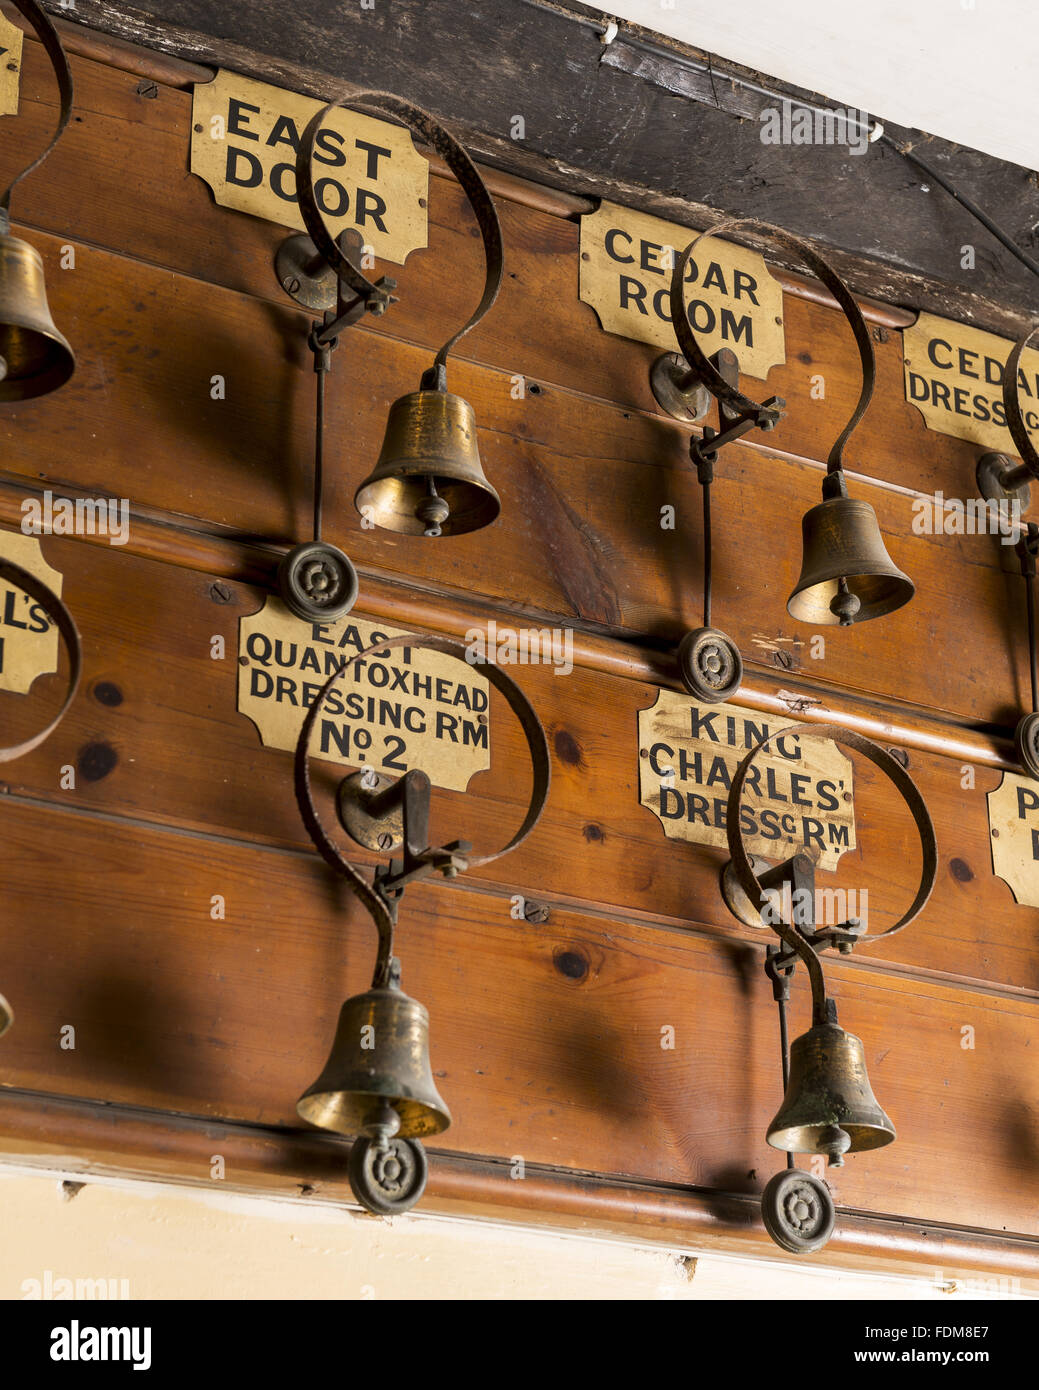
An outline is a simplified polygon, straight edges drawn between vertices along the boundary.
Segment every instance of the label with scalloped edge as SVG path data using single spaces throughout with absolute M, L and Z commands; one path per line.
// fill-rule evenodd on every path
M 413 768 L 424 770 L 434 785 L 463 792 L 474 775 L 490 766 L 489 683 L 476 669 L 447 655 L 416 647 L 395 649 L 358 664 L 334 686 L 310 740 L 312 757 L 354 768 L 371 767 L 394 778 Z M 265 746 L 294 751 L 305 715 L 333 671 L 345 661 L 382 639 L 407 635 L 405 631 L 349 614 L 333 624 L 309 623 L 294 617 L 280 599 L 270 595 L 262 609 L 239 620 L 238 710 L 254 723 Z
M 786 717 L 779 719 L 729 703 L 708 706 L 671 690 L 659 689 L 656 705 L 638 712 L 640 803 L 659 818 L 667 838 L 717 847 L 727 847 L 727 801 L 734 774 L 746 753 L 770 733 L 795 722 Z M 832 740 L 799 739 L 795 733 L 779 739 L 749 768 L 741 805 L 741 827 L 748 852 L 776 863 L 803 852 L 821 869 L 834 870 L 842 854 L 856 847 L 852 762 Z

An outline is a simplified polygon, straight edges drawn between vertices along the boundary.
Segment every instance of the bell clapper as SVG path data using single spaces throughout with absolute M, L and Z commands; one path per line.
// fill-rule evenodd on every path
M 830 1125 L 825 1127 L 818 1137 L 818 1151 L 827 1157 L 829 1165 L 835 1167 L 843 1166 L 844 1160 L 843 1156 L 850 1148 L 852 1140 L 849 1134 L 837 1125 Z
M 439 537 L 442 533 L 442 524 L 447 521 L 451 511 L 445 499 L 441 497 L 437 491 L 435 478 L 431 475 L 426 478 L 426 497 L 421 500 L 416 509 L 416 516 L 424 525 L 423 535 L 429 537 Z
M 846 576 L 841 576 L 838 581 L 838 592 L 831 601 L 829 606 L 830 610 L 839 620 L 839 625 L 844 626 L 852 625 L 861 607 L 861 602 L 857 596 L 850 592 Z
M 376 1110 L 371 1120 L 363 1126 L 362 1136 L 372 1141 L 380 1150 L 386 1151 L 390 1140 L 399 1132 L 401 1125 L 400 1116 L 387 1099 L 384 1098 Z

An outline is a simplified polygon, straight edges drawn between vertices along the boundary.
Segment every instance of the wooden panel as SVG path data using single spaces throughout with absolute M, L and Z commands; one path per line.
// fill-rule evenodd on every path
M 503 516 L 492 529 L 434 544 L 361 528 L 351 498 L 378 453 L 390 400 L 416 386 L 428 354 L 373 334 L 359 334 L 341 353 L 330 383 L 327 531 L 359 564 L 459 593 L 474 590 L 501 603 L 667 644 L 700 620 L 700 495 L 680 431 L 658 419 L 551 390 L 514 401 L 508 374 L 461 363 L 453 367 L 452 386 L 472 401 L 480 424 L 485 468 L 503 496 Z M 57 320 L 73 341 L 90 344 L 78 374 L 61 394 L 10 408 L 0 421 L 6 472 L 92 488 L 286 543 L 309 528 L 313 374 L 306 367 L 297 314 L 101 253 L 82 252 L 75 273 L 51 270 L 51 296 Z M 1011 556 L 993 537 L 916 537 L 910 497 L 857 484 L 854 490 L 875 503 L 894 558 L 915 578 L 919 593 L 909 606 L 881 621 L 827 634 L 827 660 L 810 663 L 816 678 L 1012 728 L 1026 684 L 1020 583 L 998 567 Z M 723 454 L 715 487 L 715 617 L 752 660 L 786 642 L 801 665 L 807 636 L 785 616 L 785 601 L 799 570 L 800 516 L 821 497 L 819 469 L 737 444 Z M 963 662 L 907 663 L 905 657 L 968 630 L 972 635 Z M 677 507 L 677 529 L 660 529 L 661 507 Z M 225 379 L 226 399 L 211 399 L 210 380 Z
M 250 850 L 215 841 L 7 803 L 4 824 L 8 868 L 3 986 L 18 1018 L 5 1044 L 5 1085 L 293 1127 L 294 1101 L 324 1063 L 341 997 L 368 985 L 374 934 L 358 909 L 346 906 L 316 858 Z M 758 1191 L 780 1162 L 763 1133 L 780 1100 L 777 1029 L 759 950 L 561 911 L 542 927 L 510 920 L 508 897 L 424 886 L 408 892 L 399 937 L 405 987 L 430 1008 L 432 1068 L 456 1120 L 440 1148 L 741 1193 Z M 834 964 L 829 975 L 846 1026 L 862 1036 L 876 1092 L 900 1131 L 896 1146 L 856 1156 L 831 1175 L 838 1202 L 858 1209 L 1034 1235 L 1039 1231 L 1035 1117 L 1039 1076 L 1030 1062 L 1035 1006 L 896 978 L 880 979 L 852 966 Z M 805 991 L 797 987 L 793 1007 L 795 1033 L 806 1018 Z M 210 920 L 211 894 L 226 899 L 226 921 Z M 61 1048 L 60 1029 L 75 1027 L 75 1049 Z M 961 1048 L 961 1028 L 975 1029 L 976 1050 Z M 675 1027 L 675 1049 L 661 1047 L 662 1028 Z
M 207 187 L 187 172 L 191 94 L 163 86 L 154 100 L 138 95 L 134 76 L 76 59 L 78 117 L 41 175 L 20 188 L 15 212 L 25 223 L 74 242 L 109 248 L 214 284 L 272 301 L 286 311 L 285 325 L 297 318 L 276 283 L 272 260 L 286 230 L 215 206 Z M 579 228 L 573 223 L 500 200 L 508 268 L 500 301 L 478 330 L 461 344 L 462 357 L 659 416 L 648 382 L 656 349 L 601 332 L 594 311 L 577 300 Z M 847 324 L 839 312 L 786 294 L 787 364 L 772 370 L 767 385 L 747 379 L 743 384 L 752 396 L 781 395 L 788 401 L 788 415 L 769 440 L 775 448 L 822 461 L 858 395 L 858 360 Z M 475 302 L 482 256 L 464 197 L 450 178 L 430 181 L 430 250 L 413 254 L 406 267 L 379 266 L 400 281 L 401 302 L 380 322 L 365 325 L 376 333 L 435 348 L 467 317 Z M 877 326 L 872 329 L 879 371 L 877 396 L 849 451 L 849 466 L 896 485 L 950 496 L 974 496 L 974 448 L 926 430 L 918 411 L 904 402 L 901 333 Z M 44 138 L 54 119 L 45 63 L 36 44 L 29 43 L 21 126 L 27 141 Z M 97 354 L 100 344 L 84 334 L 75 345 L 83 359 Z M 826 400 L 813 399 L 811 378 L 823 374 Z M 124 309 L 133 301 L 133 286 L 117 280 Z M 340 359 L 355 356 L 360 344 L 349 336 Z M 168 210 L 162 218 L 151 215 L 157 205 Z
M 267 750 L 235 708 L 237 619 L 261 605 L 280 547 L 308 531 L 314 389 L 301 314 L 279 295 L 270 264 L 282 230 L 218 208 L 187 168 L 190 94 L 163 86 L 149 99 L 132 76 L 78 59 L 78 118 L 47 169 L 19 190 L 15 210 L 46 257 L 51 306 L 79 355 L 78 375 L 62 393 L 0 413 L 0 518 L 11 525 L 22 494 L 66 487 L 131 499 L 155 559 L 94 543 L 44 539 L 85 638 L 86 680 L 69 718 L 43 748 L 5 770 L 7 926 L 0 984 L 18 1018 L 5 1046 L 5 1086 L 260 1127 L 273 1139 L 295 1126 L 294 1099 L 322 1065 L 341 996 L 366 985 L 374 947 L 369 926 L 306 845 L 291 791 L 290 754 Z M 716 881 L 724 852 L 673 843 L 638 801 L 637 715 L 674 676 L 673 643 L 700 620 L 700 494 L 687 459 L 688 432 L 657 414 L 646 380 L 654 349 L 605 335 L 577 296 L 578 226 L 529 206 L 501 203 L 509 265 L 501 301 L 452 368 L 451 385 L 475 405 L 486 471 L 503 495 L 503 518 L 492 530 L 438 544 L 360 530 L 351 496 L 377 454 L 389 401 L 414 387 L 434 348 L 471 308 L 480 251 L 456 185 L 440 176 L 431 181 L 431 249 L 398 271 L 404 300 L 385 320 L 346 336 L 329 385 L 328 532 L 362 567 L 361 615 L 459 633 L 471 614 L 577 627 L 594 658 L 564 678 L 541 666 L 518 672 L 550 735 L 555 785 L 544 821 L 522 850 L 475 879 L 408 892 L 400 935 L 406 987 L 431 1008 L 437 1081 L 457 1118 L 442 1147 L 482 1173 L 520 1153 L 535 1172 L 562 1174 L 577 1202 L 582 1172 L 619 1187 L 629 1214 L 651 1183 L 654 1229 L 668 1222 L 667 1194 L 698 1188 L 698 1214 L 718 1194 L 728 1240 L 743 1221 L 762 1240 L 751 1200 L 782 1161 L 763 1141 L 780 1093 L 776 1019 L 761 964 L 765 938 L 728 917 Z M 893 557 L 918 583 L 913 603 L 877 624 L 827 633 L 822 656 L 784 613 L 799 564 L 799 516 L 818 500 L 821 461 L 858 390 L 845 324 L 833 309 L 787 294 L 788 362 L 751 391 L 786 395 L 790 414 L 776 434 L 725 451 L 715 487 L 715 620 L 740 643 L 756 701 L 795 702 L 782 688 L 820 692 L 841 717 L 923 729 L 934 751 L 913 747 L 910 766 L 936 822 L 942 861 L 933 902 L 909 932 L 826 966 L 845 1026 L 863 1037 L 877 1094 L 899 1128 L 899 1143 L 830 1173 L 840 1203 L 861 1213 L 848 1240 L 864 1239 L 870 1215 L 1037 1236 L 1035 1019 L 1039 986 L 1039 919 L 990 874 L 985 796 L 1000 774 L 989 765 L 964 792 L 957 748 L 1000 749 L 1028 696 L 1022 586 L 1012 556 L 992 539 L 914 535 L 909 489 L 972 495 L 974 450 L 926 429 L 902 397 L 902 337 L 877 323 L 878 399 L 848 454 L 855 494 L 875 504 Z M 915 839 L 886 782 L 857 767 L 857 849 L 828 883 L 869 892 L 873 930 L 895 919 L 916 885 Z M 435 802 L 434 836 L 499 844 L 513 828 L 528 784 L 518 731 L 494 708 L 491 772 Z M 17 152 L 41 135 L 55 113 L 36 44 L 30 44 Z M 52 676 L 27 700 L 0 696 L 0 714 L 14 738 L 59 698 Z M 511 919 L 515 892 L 550 904 L 544 926 Z M 58 248 L 75 245 L 76 269 L 59 269 Z M 807 1016 L 802 980 L 795 999 L 795 1033 Z M 211 660 L 212 635 L 226 637 L 228 658 Z M 659 527 L 664 505 L 677 507 L 677 529 Z M 75 1050 L 59 1046 L 63 1024 L 76 1026 Z M 667 1024 L 678 1029 L 674 1052 L 659 1046 Z M 209 915 L 214 894 L 226 900 L 226 921 Z M 514 400 L 516 376 L 537 388 Z
M 209 576 L 125 555 L 117 550 L 49 536 L 43 552 L 64 574 L 64 591 L 84 635 L 87 680 L 67 720 L 42 748 L 6 769 L 6 784 L 15 794 L 291 847 L 308 846 L 291 789 L 291 754 L 262 748 L 251 722 L 236 712 L 238 617 L 261 606 L 265 594 L 247 585 L 226 584 L 229 602 L 215 602 Z M 654 686 L 577 667 L 569 676 L 556 676 L 549 667 L 526 666 L 515 672 L 545 725 L 553 752 L 554 783 L 545 819 L 526 846 L 486 871 L 488 882 L 553 901 L 570 901 L 760 940 L 760 935 L 737 926 L 721 902 L 716 878 L 725 852 L 667 841 L 656 818 L 638 805 L 638 712 L 657 698 Z M 868 960 L 1039 992 L 1039 913 L 1015 905 L 1005 884 L 991 876 L 985 795 L 1001 774 L 978 767 L 975 790 L 962 791 L 960 760 L 913 751 L 910 767 L 935 821 L 941 855 L 938 887 L 923 917 L 905 932 L 861 952 Z M 871 931 L 889 926 L 911 901 L 919 875 L 919 854 L 912 825 L 885 780 L 861 759 L 856 766 L 857 851 L 844 856 L 829 884 L 869 892 Z M 530 779 L 521 734 L 496 696 L 492 714 L 492 768 L 474 779 L 466 796 L 436 793 L 434 830 L 443 840 L 465 837 L 487 850 L 506 841 L 521 819 Z M 32 700 L 4 695 L 0 708 L 12 735 L 39 726 L 60 685 L 51 676 L 39 681 Z M 75 792 L 59 790 L 59 768 L 70 764 L 81 769 Z M 210 659 L 212 635 L 225 637 L 227 660 Z M 790 720 L 765 716 L 772 729 Z M 342 775 L 327 768 L 329 786 Z

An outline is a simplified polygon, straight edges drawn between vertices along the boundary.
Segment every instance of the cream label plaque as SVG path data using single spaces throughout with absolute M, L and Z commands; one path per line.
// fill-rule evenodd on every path
M 670 282 L 675 259 L 697 235 L 695 231 L 603 201 L 596 212 L 581 217 L 579 298 L 595 310 L 603 330 L 673 351 L 678 348 L 669 313 Z M 713 237 L 700 243 L 688 268 L 685 290 L 688 314 L 707 355 L 727 346 L 738 354 L 741 372 L 763 380 L 773 366 L 785 361 L 782 288 L 769 272 L 762 255 L 730 242 Z
M 8 20 L 0 13 L 0 116 L 17 115 L 19 96 L 19 82 L 22 59 L 23 35 L 22 29 Z
M 1002 395 L 1004 366 L 1014 344 L 1008 339 L 923 312 L 912 327 L 902 330 L 906 399 L 921 412 L 928 429 L 975 443 L 992 451 L 1017 454 L 1006 423 Z M 1039 351 L 1029 349 L 1023 354 L 1018 377 L 1019 399 L 1027 428 L 1039 446 Z
M 771 732 L 791 724 L 788 718 L 777 719 L 731 704 L 706 706 L 675 692 L 660 689 L 655 706 L 638 712 L 640 802 L 661 820 L 667 838 L 725 848 L 727 799 L 734 773 L 747 752 Z M 810 856 L 819 869 L 834 870 L 843 852 L 856 847 L 852 763 L 831 740 L 799 739 L 795 733 L 781 738 L 749 769 L 742 802 L 742 828 L 748 851 L 776 863 L 800 851 Z
M 27 694 L 38 676 L 58 669 L 59 632 L 36 601 L 14 586 L 0 582 L 0 690 Z M 62 575 L 44 560 L 39 540 L 33 537 L 5 530 L 0 532 L 0 555 L 39 578 L 60 597 L 62 589 Z
M 355 667 L 334 688 L 311 738 L 311 756 L 350 767 L 370 766 L 395 778 L 413 767 L 425 771 L 435 786 L 463 791 L 474 774 L 490 767 L 489 686 L 486 678 L 462 662 L 429 650 L 400 648 Z M 294 617 L 279 599 L 271 595 L 261 610 L 240 620 L 238 710 L 254 723 L 265 746 L 294 751 L 305 714 L 332 672 L 346 660 L 378 641 L 406 633 L 350 615 L 333 624 L 309 624 Z
M 325 103 L 221 70 L 212 82 L 193 86 L 191 170 L 209 185 L 217 203 L 291 228 L 304 229 L 296 195 L 295 162 L 300 139 L 311 118 Z M 408 129 L 342 107 L 331 114 L 318 136 L 313 160 L 315 197 L 333 237 L 349 227 L 358 231 L 377 257 L 402 265 L 411 251 L 427 245 L 428 163 L 415 149 Z
M 987 800 L 993 873 L 1008 884 L 1017 903 L 1039 907 L 1039 781 L 1005 772 L 1000 785 L 988 794 Z

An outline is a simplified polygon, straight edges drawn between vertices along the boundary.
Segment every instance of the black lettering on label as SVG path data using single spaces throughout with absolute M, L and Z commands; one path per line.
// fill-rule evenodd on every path
M 266 141 L 268 148 L 280 143 L 289 145 L 295 152 L 299 150 L 299 133 L 293 118 L 279 114 Z
M 467 719 L 462 721 L 463 733 L 463 746 L 472 746 L 476 748 L 488 748 L 488 725 L 473 722 Z
M 17 596 L 15 590 L 6 590 L 4 597 L 4 611 L 3 622 L 7 626 L 23 630 L 28 629 L 28 624 L 18 619 L 13 612 Z
M 322 752 L 329 752 L 334 741 L 337 752 L 344 758 L 348 757 L 350 749 L 350 731 L 349 726 L 338 727 L 331 719 L 323 719 L 321 725 L 321 732 L 320 747 Z
M 690 707 L 691 727 L 691 738 L 696 739 L 708 738 L 715 743 L 720 742 L 719 737 L 713 726 L 713 722 L 718 715 L 718 711 L 712 711 L 704 716 L 696 707 Z
M 802 821 L 802 833 L 803 843 L 805 847 L 815 843 L 822 852 L 825 848 L 823 841 L 824 825 L 813 817 L 804 817 Z
M 315 144 L 314 158 L 316 162 L 338 167 L 346 164 L 346 155 L 342 148 L 344 141 L 344 136 L 335 130 L 323 129 L 318 134 Z
M 761 307 L 756 296 L 757 280 L 747 272 L 738 269 L 734 270 L 734 298 L 740 299 L 744 292 L 756 307 Z
M 630 245 L 631 238 L 628 233 L 619 228 L 611 228 L 606 234 L 604 240 L 604 247 L 608 256 L 618 262 L 623 263 L 633 263 L 636 258 L 632 255 L 621 255 L 616 248 L 616 243 L 621 238 Z
M 459 720 L 455 717 L 443 711 L 436 711 L 436 726 L 435 735 L 437 739 L 448 739 L 454 743 L 458 743 L 457 727 Z
M 267 672 L 253 667 L 251 673 L 250 696 L 259 699 L 269 698 L 274 692 L 274 680 Z
M 646 287 L 633 277 L 627 276 L 621 276 L 619 281 L 620 289 L 620 299 L 619 306 L 622 310 L 627 308 L 631 305 L 638 309 L 640 313 L 649 316 L 645 305 Z
M 788 800 L 787 796 L 779 791 L 775 782 L 775 770 L 772 768 L 766 768 L 767 797 L 769 800 L 786 802 Z
M 934 338 L 929 342 L 927 350 L 928 357 L 932 364 L 941 370 L 950 370 L 953 366 L 952 360 L 940 360 L 938 356 L 939 347 L 951 355 L 952 349 L 950 344 L 941 338 Z
M 258 187 L 262 183 L 263 169 L 259 160 L 253 153 L 228 145 L 225 173 L 225 181 L 231 185 L 248 188 Z M 243 163 L 245 172 L 240 172 L 240 167 Z
M 229 99 L 227 122 L 227 134 L 259 141 L 260 135 L 247 129 L 250 118 L 246 113 L 259 114 L 261 107 L 242 102 L 233 97 Z
M 723 307 L 721 313 L 721 332 L 724 339 L 735 342 L 745 341 L 747 347 L 751 349 L 754 345 L 752 320 L 749 315 L 745 315 L 737 321 L 733 313 L 727 307 Z
M 377 194 L 369 190 L 363 189 L 358 189 L 355 213 L 355 223 L 362 227 L 367 220 L 371 220 L 381 233 L 386 233 L 387 229 L 383 219 L 387 209 L 386 201 Z
M 728 294 L 723 271 L 718 262 L 712 262 L 703 281 L 702 289 L 717 288 L 723 296 Z
M 376 182 L 379 180 L 378 160 L 383 157 L 388 159 L 392 157 L 392 150 L 375 145 L 357 138 L 355 142 L 355 147 L 367 153 L 366 170 L 366 178 Z
M 326 177 L 317 181 L 314 186 L 314 194 L 316 203 L 321 210 L 330 216 L 335 217 L 345 216 L 349 209 L 350 202 L 349 194 L 345 188 L 335 180 L 330 177 Z

